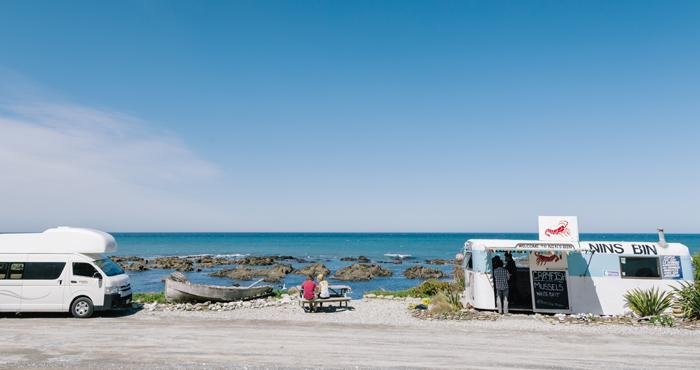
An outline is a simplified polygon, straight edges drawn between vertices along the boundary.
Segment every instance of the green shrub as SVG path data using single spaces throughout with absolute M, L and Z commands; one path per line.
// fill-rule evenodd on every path
M 455 263 L 453 272 L 455 289 L 461 291 L 465 290 L 465 274 L 464 269 L 463 269 L 461 264 L 457 263 Z
M 457 298 L 463 290 L 456 284 L 445 281 L 441 281 L 436 279 L 429 279 L 415 287 L 404 290 L 395 291 L 383 290 L 376 290 L 365 292 L 368 294 L 374 294 L 378 296 L 391 296 L 405 298 L 403 297 L 424 298 L 430 298 L 444 291 L 448 296 L 454 293 L 457 293 Z
M 434 297 L 431 301 L 430 309 L 429 310 L 431 314 L 442 314 L 454 312 L 459 310 L 451 304 L 449 299 L 444 292 L 440 292 L 434 296 Z
M 404 298 L 407 297 L 416 297 L 413 292 L 411 288 L 406 290 L 393 291 L 385 290 L 378 290 L 368 291 L 364 294 L 373 294 L 377 296 L 391 296 Z
M 653 324 L 658 324 L 662 326 L 666 326 L 670 327 L 674 326 L 675 322 L 672 316 L 666 315 L 655 315 L 657 316 L 652 316 L 649 321 Z
M 670 307 L 673 302 L 673 295 L 669 292 L 661 291 L 657 288 L 652 288 L 648 290 L 638 289 L 633 289 L 627 292 L 624 296 L 627 306 L 636 314 L 641 317 L 660 316 L 664 311 Z
M 430 279 L 425 281 L 419 285 L 411 289 L 412 293 L 417 297 L 430 297 L 434 296 L 443 291 L 453 291 L 453 288 L 449 282 L 441 281 L 434 279 Z
M 453 291 L 444 291 L 444 293 L 449 303 L 455 310 L 459 310 L 462 309 L 461 296 L 459 292 Z
M 133 301 L 140 303 L 150 303 L 154 302 L 161 303 L 165 303 L 166 301 L 165 294 L 162 292 L 142 292 L 138 293 L 133 293 Z
M 281 298 L 283 294 L 288 294 L 288 291 L 284 289 L 273 289 L 272 296 L 276 298 Z
M 694 279 L 696 282 L 700 281 L 700 252 L 697 252 L 692 258 L 692 264 L 694 268 Z
M 675 292 L 678 297 L 678 300 L 685 318 L 692 319 L 700 319 L 700 282 L 694 282 L 696 283 L 686 282 L 682 283 L 681 287 L 674 287 Z

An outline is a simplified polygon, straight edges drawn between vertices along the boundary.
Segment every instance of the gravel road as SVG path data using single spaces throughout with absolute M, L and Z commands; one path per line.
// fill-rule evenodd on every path
M 578 368 L 582 369 L 603 368 L 696 368 L 700 360 L 700 332 L 673 328 L 637 327 L 617 325 L 574 325 L 552 324 L 531 316 L 515 315 L 496 321 L 473 321 L 451 322 L 417 320 L 407 313 L 405 301 L 368 300 L 352 302 L 353 310 L 311 314 L 305 313 L 297 306 L 288 306 L 218 312 L 168 312 L 143 310 L 127 316 L 110 315 L 84 320 L 73 319 L 62 315 L 6 315 L 1 318 L 0 368 L 190 368 L 508 368 Z

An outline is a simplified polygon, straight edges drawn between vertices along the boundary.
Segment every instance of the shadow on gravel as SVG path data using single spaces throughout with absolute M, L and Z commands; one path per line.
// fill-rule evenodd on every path
M 44 312 L 28 312 L 14 313 L 2 312 L 0 315 L 0 319 L 18 319 L 41 318 L 72 318 L 72 315 L 68 312 L 54 312 L 50 313 Z M 95 312 L 91 318 L 112 318 L 127 317 L 133 315 L 143 309 L 139 306 L 133 306 L 135 307 L 124 309 L 118 309 L 107 311 L 103 311 Z
M 354 307 L 345 307 L 331 306 L 328 306 L 324 307 L 316 307 L 316 311 L 309 311 L 309 309 L 304 307 L 304 311 L 307 313 L 331 313 L 347 311 L 355 311 Z

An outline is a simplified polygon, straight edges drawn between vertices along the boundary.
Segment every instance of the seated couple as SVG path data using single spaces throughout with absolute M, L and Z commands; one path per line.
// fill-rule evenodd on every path
M 312 275 L 308 275 L 306 281 L 302 284 L 301 288 L 303 293 L 303 298 L 307 300 L 321 299 L 325 299 L 330 297 L 329 286 L 328 282 L 324 278 L 324 274 L 317 275 L 318 283 L 314 282 Z M 311 307 L 313 311 L 314 305 L 312 302 Z M 320 303 L 321 308 L 323 303 Z

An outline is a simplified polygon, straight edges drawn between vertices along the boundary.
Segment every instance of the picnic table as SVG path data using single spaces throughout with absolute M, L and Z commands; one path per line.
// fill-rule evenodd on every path
M 308 305 L 310 309 L 313 304 L 317 304 L 322 308 L 324 303 L 338 303 L 339 307 L 343 307 L 343 303 L 347 308 L 349 301 L 352 299 L 346 295 L 351 291 L 351 287 L 346 285 L 329 285 L 330 298 L 325 298 L 305 299 L 303 296 L 303 290 L 300 285 L 298 288 L 300 296 L 300 304 L 303 308 Z

